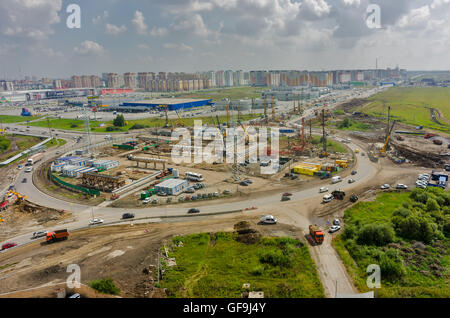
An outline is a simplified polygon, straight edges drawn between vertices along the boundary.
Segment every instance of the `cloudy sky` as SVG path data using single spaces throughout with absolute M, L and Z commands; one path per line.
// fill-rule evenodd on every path
M 190 72 L 225 69 L 302 69 L 313 70 L 374 68 L 377 56 L 379 67 L 399 67 L 414 70 L 450 69 L 450 0 L 94 0 L 0 0 L 0 77 L 15 78 L 26 75 L 57 77 L 68 77 L 74 74 L 99 74 L 103 72 L 174 71 Z M 68 5 L 77 3 L 81 9 L 81 29 L 69 29 L 66 24 Z M 367 9 L 370 3 L 378 4 L 381 10 L 381 29 L 369 28 L 367 24 Z

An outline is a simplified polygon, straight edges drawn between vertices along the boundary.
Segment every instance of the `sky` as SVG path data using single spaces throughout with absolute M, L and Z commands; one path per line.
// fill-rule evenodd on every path
M 27 75 L 56 78 L 67 78 L 73 75 L 148 71 L 189 72 L 228 69 L 234 70 L 283 69 L 309 70 L 356 69 L 373 69 L 378 58 L 378 68 L 397 67 L 413 70 L 450 70 L 450 0 L 77 0 L 0 0 L 0 78 L 21 78 Z M 80 28 L 67 28 L 68 15 L 67 9 L 71 3 L 80 6 Z M 380 7 L 380 28 L 369 27 L 367 9 L 370 3 Z

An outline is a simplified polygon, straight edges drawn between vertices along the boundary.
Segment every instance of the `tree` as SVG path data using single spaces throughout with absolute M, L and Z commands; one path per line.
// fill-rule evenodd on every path
M 358 234 L 357 243 L 365 245 L 373 245 L 382 246 L 392 242 L 393 241 L 395 232 L 391 226 L 387 224 L 367 224 L 359 230 Z
M 122 114 L 118 114 L 114 120 L 113 123 L 114 126 L 119 127 L 124 127 L 125 125 L 125 120 L 123 115 Z
M 428 199 L 426 203 L 426 209 L 428 212 L 439 211 L 440 209 L 439 205 L 435 199 L 429 198 Z

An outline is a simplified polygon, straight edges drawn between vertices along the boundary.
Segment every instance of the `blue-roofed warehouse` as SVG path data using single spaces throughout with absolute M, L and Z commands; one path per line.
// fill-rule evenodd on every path
M 167 105 L 169 111 L 205 106 L 212 104 L 212 99 L 185 99 L 165 98 L 160 99 L 148 100 L 140 101 L 124 102 L 122 106 L 129 107 L 146 107 L 163 110 L 163 105 Z

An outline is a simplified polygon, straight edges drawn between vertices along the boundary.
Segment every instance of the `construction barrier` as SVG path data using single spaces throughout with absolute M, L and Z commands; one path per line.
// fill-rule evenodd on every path
M 78 192 L 81 192 L 89 195 L 96 196 L 100 195 L 100 191 L 93 189 L 89 189 L 71 184 L 64 181 L 59 178 L 53 174 L 51 173 L 49 173 L 51 180 L 63 187 L 67 188 L 70 190 Z

